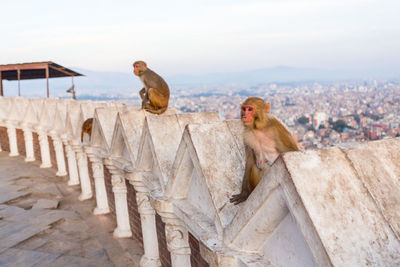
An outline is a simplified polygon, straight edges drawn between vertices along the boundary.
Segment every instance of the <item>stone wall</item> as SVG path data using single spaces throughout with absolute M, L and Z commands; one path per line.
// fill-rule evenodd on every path
M 142 231 L 140 217 L 140 215 L 138 211 L 138 205 L 136 199 L 136 193 L 134 188 L 126 179 L 127 195 L 127 200 L 129 217 L 130 225 L 132 232 L 134 238 L 139 241 L 139 242 L 143 247 Z
M 41 154 L 39 142 L 39 138 L 37 133 L 34 132 L 32 133 L 33 137 L 33 147 L 35 159 L 40 162 L 41 160 Z
M 7 128 L 5 127 L 0 126 L 0 143 L 2 151 L 10 151 L 9 142 L 7 134 Z
M 105 166 L 104 168 L 104 177 L 106 188 L 107 198 L 111 213 L 112 214 L 115 216 L 115 205 L 114 196 L 112 191 L 111 176 L 110 172 L 109 171 Z
M 231 195 L 239 192 L 244 169 L 244 147 L 242 139 L 242 126 L 240 121 L 224 121 L 215 113 L 178 114 L 173 108 L 160 116 L 147 113 L 135 106 L 127 106 L 122 103 L 45 99 L 4 98 L 0 97 L 0 142 L 1 150 L 26 157 L 26 161 L 36 160 L 42 163 L 41 168 L 56 168 L 58 176 L 69 174 L 68 185 L 81 187 L 80 201 L 95 197 L 94 214 L 112 213 L 116 221 L 115 238 L 134 238 L 145 248 L 140 266 L 252 266 L 400 266 L 400 179 L 400 138 L 367 143 L 348 149 L 336 148 L 286 153 L 277 160 L 246 201 L 236 206 L 229 202 Z M 88 118 L 94 118 L 92 134 L 81 141 L 81 125 Z
M 191 255 L 190 259 L 192 267 L 193 266 L 204 267 L 208 267 L 210 266 L 205 260 L 202 256 L 200 252 L 200 243 L 193 235 L 189 233 L 189 243 L 191 251 Z
M 26 156 L 25 147 L 24 137 L 23 132 L 21 129 L 16 129 L 17 141 L 18 151 L 20 155 L 25 156 Z
M 166 223 L 162 222 L 160 215 L 156 215 L 156 225 L 158 241 L 158 246 L 160 254 L 160 260 L 163 267 L 166 267 L 171 266 L 171 257 L 167 247 L 167 243 L 165 235 L 165 224 Z

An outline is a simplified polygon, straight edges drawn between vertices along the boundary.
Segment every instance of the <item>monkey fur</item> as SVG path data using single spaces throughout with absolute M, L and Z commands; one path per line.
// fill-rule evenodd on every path
M 93 118 L 88 118 L 90 119 L 85 120 L 83 124 L 82 125 L 81 138 L 81 142 L 83 142 L 84 135 L 85 133 L 89 135 L 90 138 L 91 136 L 93 122 Z
M 168 85 L 163 78 L 153 71 L 151 69 L 147 68 L 147 64 L 143 61 L 137 61 L 133 63 L 134 70 L 134 74 L 140 78 L 144 86 L 139 93 L 142 100 L 142 108 L 151 113 L 156 114 L 161 114 L 165 112 L 168 107 L 168 103 L 170 95 L 170 91 Z
M 241 119 L 245 127 L 243 138 L 245 146 L 246 159 L 245 172 L 243 177 L 241 193 L 232 196 L 230 201 L 236 205 L 246 200 L 250 194 L 254 189 L 261 179 L 281 153 L 300 150 L 297 145 L 291 134 L 285 126 L 275 117 L 269 113 L 270 109 L 269 103 L 257 97 L 250 97 L 244 101 L 241 107 Z

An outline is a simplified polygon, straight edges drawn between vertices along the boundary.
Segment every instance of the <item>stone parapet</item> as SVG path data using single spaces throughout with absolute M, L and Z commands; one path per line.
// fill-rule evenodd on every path
M 239 120 L 223 121 L 217 113 L 201 113 L 179 114 L 172 108 L 162 115 L 149 114 L 136 106 L 127 106 L 122 103 L 72 100 L 8 98 L 0 97 L 0 150 L 11 152 L 10 156 L 24 155 L 26 162 L 40 160 L 43 167 L 57 166 L 57 175 L 69 175 L 68 185 L 80 185 L 80 200 L 91 198 L 94 194 L 96 201 L 92 211 L 97 215 L 109 213 L 114 214 L 117 226 L 113 234 L 117 238 L 135 238 L 143 245 L 144 253 L 139 264 L 143 266 L 385 266 L 400 266 L 400 138 L 364 143 L 352 148 L 334 148 L 286 153 L 281 155 L 245 202 L 235 206 L 229 202 L 230 197 L 240 191 L 245 162 L 242 124 Z M 89 118 L 93 118 L 92 133 L 81 139 L 82 123 Z

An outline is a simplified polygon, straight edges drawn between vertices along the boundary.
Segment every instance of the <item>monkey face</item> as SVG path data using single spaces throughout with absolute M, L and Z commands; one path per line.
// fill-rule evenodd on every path
M 253 125 L 255 117 L 256 111 L 256 107 L 252 105 L 242 105 L 241 110 L 241 119 L 244 125 L 248 127 L 250 127 Z
M 134 64 L 134 71 L 133 71 L 136 76 L 139 76 L 140 68 L 139 64 Z

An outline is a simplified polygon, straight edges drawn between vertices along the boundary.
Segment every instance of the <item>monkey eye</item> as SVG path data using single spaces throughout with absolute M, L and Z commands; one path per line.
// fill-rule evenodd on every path
M 249 111 L 247 112 L 253 112 L 254 108 L 251 106 L 243 106 L 242 109 L 243 112 Z

